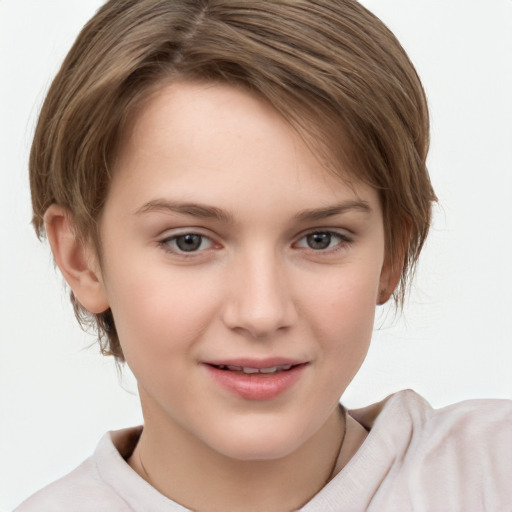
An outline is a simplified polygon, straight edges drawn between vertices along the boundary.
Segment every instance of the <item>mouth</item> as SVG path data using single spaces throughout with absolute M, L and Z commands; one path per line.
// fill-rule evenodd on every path
M 260 368 L 248 366 L 243 366 L 220 364 L 219 365 L 213 364 L 208 364 L 211 366 L 219 370 L 238 373 L 247 374 L 257 374 L 270 375 L 274 374 L 288 371 L 295 367 L 306 363 L 301 363 L 297 364 L 292 364 L 276 365 L 268 367 L 260 367 Z
M 208 362 L 203 364 L 213 381 L 226 391 L 242 399 L 257 401 L 271 400 L 281 395 L 298 383 L 309 365 L 309 362 L 287 360 L 281 359 L 268 359 L 264 361 L 251 359 Z

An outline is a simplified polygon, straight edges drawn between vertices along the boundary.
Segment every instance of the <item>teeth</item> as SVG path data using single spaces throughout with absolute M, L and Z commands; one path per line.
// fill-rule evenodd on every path
M 247 374 L 251 374 L 258 373 L 261 371 L 255 368 L 243 367 L 243 373 Z

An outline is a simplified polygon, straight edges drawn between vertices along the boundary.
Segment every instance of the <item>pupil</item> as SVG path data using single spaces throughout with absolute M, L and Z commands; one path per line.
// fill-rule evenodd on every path
M 331 240 L 331 235 L 328 233 L 314 233 L 307 236 L 307 242 L 310 248 L 315 249 L 324 249 L 329 247 Z
M 191 252 L 196 250 L 200 247 L 202 240 L 201 235 L 193 234 L 188 234 L 177 237 L 176 243 L 180 250 L 187 252 Z

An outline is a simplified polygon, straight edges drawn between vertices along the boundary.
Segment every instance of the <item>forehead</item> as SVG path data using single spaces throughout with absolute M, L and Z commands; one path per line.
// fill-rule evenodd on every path
M 367 186 L 349 179 L 351 173 L 340 165 L 337 166 L 338 177 L 326 170 L 325 160 L 318 157 L 284 118 L 269 104 L 246 90 L 222 84 L 183 81 L 168 85 L 153 95 L 133 119 L 124 136 L 114 171 L 112 191 L 116 192 L 130 189 L 137 203 L 152 200 L 158 188 L 160 196 L 184 199 L 193 194 L 195 199 L 214 199 L 228 207 L 230 202 L 253 202 L 258 198 L 259 203 L 279 201 L 283 203 L 317 201 L 318 207 L 335 201 L 364 197 L 372 203 L 376 200 L 376 193 Z

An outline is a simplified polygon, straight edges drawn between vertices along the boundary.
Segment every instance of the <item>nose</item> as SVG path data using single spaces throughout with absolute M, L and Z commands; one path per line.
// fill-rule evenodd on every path
M 263 254 L 262 250 L 241 258 L 228 278 L 230 282 L 228 287 L 229 295 L 223 309 L 223 319 L 226 326 L 231 329 L 239 331 L 255 338 L 264 338 L 288 329 L 296 322 L 298 315 L 292 296 L 291 284 L 288 280 L 285 262 L 279 261 L 279 257 L 274 254 Z

